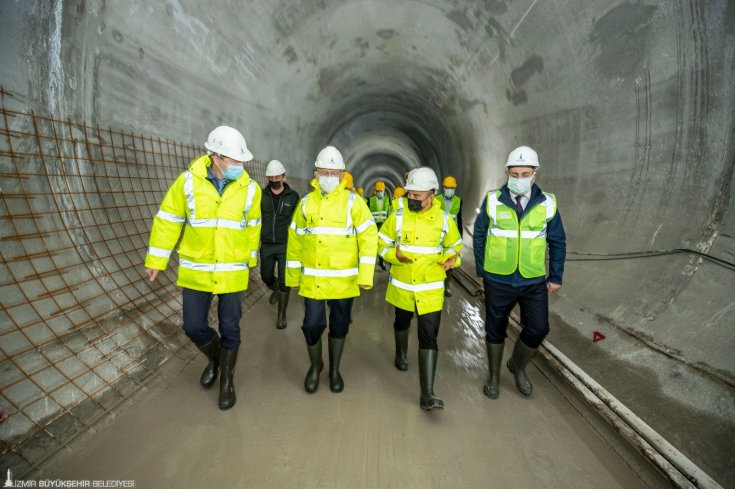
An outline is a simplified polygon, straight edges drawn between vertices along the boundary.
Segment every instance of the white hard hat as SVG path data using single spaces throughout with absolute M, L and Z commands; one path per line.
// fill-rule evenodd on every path
M 205 148 L 213 153 L 225 156 L 238 161 L 245 162 L 253 159 L 253 155 L 248 149 L 243 135 L 237 130 L 228 126 L 219 126 L 210 132 L 206 142 L 204 144 Z
M 508 167 L 514 167 L 519 166 L 539 168 L 538 154 L 528 146 L 522 146 L 512 150 L 507 159 L 505 166 Z
M 286 173 L 286 170 L 284 166 L 280 161 L 276 160 L 271 160 L 268 164 L 266 170 L 266 177 L 282 175 Z
M 423 191 L 436 190 L 439 186 L 438 179 L 434 171 L 428 167 L 421 167 L 411 171 L 408 176 L 407 182 L 404 188 L 408 191 Z
M 317 168 L 345 170 L 345 165 L 341 153 L 334 146 L 327 146 L 319 152 L 316 159 L 315 166 Z

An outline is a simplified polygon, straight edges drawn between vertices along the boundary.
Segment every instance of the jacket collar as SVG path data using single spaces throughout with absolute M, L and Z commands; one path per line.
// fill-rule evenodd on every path
M 542 191 L 539 186 L 534 183 L 531 190 L 531 194 L 529 198 L 529 201 L 525 208 L 524 213 L 534 206 L 543 201 L 545 198 Z M 515 209 L 515 203 L 512 199 L 507 184 L 500 188 L 501 194 L 498 200 L 502 203 Z
M 321 198 L 323 197 L 322 192 L 317 179 L 312 179 L 311 184 L 313 188 L 315 193 Z M 339 192 L 346 189 L 346 183 L 343 178 L 336 189 L 328 195 L 335 195 Z
M 283 182 L 284 190 L 280 195 L 283 196 L 292 191 L 291 187 L 285 182 Z M 267 182 L 264 188 L 263 187 L 263 192 L 264 194 L 273 195 L 272 190 Z
M 203 155 L 193 161 L 189 167 L 189 171 L 195 176 L 202 179 L 206 179 L 208 175 L 208 169 L 211 165 L 212 161 L 209 155 Z M 238 179 L 233 182 L 240 186 L 247 186 L 250 182 L 250 177 L 246 169 L 244 170 L 242 175 Z

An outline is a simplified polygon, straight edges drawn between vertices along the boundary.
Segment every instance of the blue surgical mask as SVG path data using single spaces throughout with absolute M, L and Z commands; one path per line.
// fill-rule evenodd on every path
M 455 193 L 455 189 L 453 188 L 446 188 L 444 192 L 444 196 L 451 199 L 454 195 Z
M 325 193 L 329 193 L 333 191 L 339 185 L 340 181 L 340 176 L 319 176 L 319 179 L 318 179 L 321 190 L 325 192 Z
M 239 165 L 228 165 L 226 169 L 223 173 L 223 175 L 226 179 L 233 180 L 237 180 L 244 172 L 244 168 Z
M 382 199 L 384 196 L 384 192 L 382 191 L 378 191 L 376 194 L 376 195 L 378 199 Z
M 508 181 L 508 187 L 510 191 L 517 195 L 525 195 L 529 194 L 531 190 L 533 177 L 523 178 L 516 178 L 510 177 Z

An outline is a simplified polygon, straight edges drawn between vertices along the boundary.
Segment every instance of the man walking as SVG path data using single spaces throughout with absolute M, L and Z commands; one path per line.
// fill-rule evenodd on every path
M 299 289 L 299 294 L 304 297 L 305 317 L 302 327 L 311 363 L 304 382 L 306 392 L 312 393 L 317 390 L 322 367 L 322 335 L 327 326 L 326 306 L 329 306 L 329 375 L 331 391 L 337 393 L 345 388 L 339 368 L 345 341 L 349 328 L 353 301 L 360 293 L 360 289 L 372 288 L 377 249 L 377 231 L 370 212 L 363 199 L 345 188 L 346 182 L 342 179 L 345 166 L 341 153 L 335 147 L 327 146 L 316 157 L 313 185 L 313 190 L 302 198 L 290 225 L 287 252 L 287 270 L 286 285 Z
M 540 165 L 537 154 L 533 149 L 523 146 L 513 150 L 507 158 L 506 167 L 508 182 L 499 189 L 488 192 L 475 223 L 473 240 L 477 275 L 483 279 L 485 294 L 486 320 L 485 326 L 489 368 L 489 377 L 484 387 L 484 394 L 491 399 L 498 399 L 500 369 L 509 314 L 516 304 L 520 305 L 522 329 L 507 365 L 513 374 L 517 389 L 526 396 L 532 394 L 532 384 L 525 370 L 549 331 L 548 310 L 548 294 L 555 292 L 561 287 L 566 253 L 566 238 L 555 195 L 544 191 L 535 183 Z M 549 253 L 549 265 L 548 276 L 546 269 L 546 252 L 548 247 Z
M 272 290 L 269 300 L 270 304 L 277 304 L 277 313 L 276 328 L 281 329 L 287 328 L 286 312 L 290 296 L 290 290 L 285 284 L 286 258 L 286 251 L 289 225 L 300 198 L 298 194 L 286 183 L 286 170 L 283 164 L 277 160 L 271 160 L 266 168 L 267 186 L 263 189 L 261 206 L 262 218 L 261 247 L 261 277 L 266 286 Z M 277 280 L 275 272 L 277 266 L 278 274 Z
M 222 369 L 219 397 L 219 408 L 224 410 L 232 407 L 236 403 L 233 375 L 240 344 L 240 320 L 242 316 L 242 292 L 248 288 L 249 268 L 256 265 L 261 228 L 261 189 L 245 172 L 243 164 L 253 158 L 241 133 L 235 129 L 227 126 L 219 126 L 210 133 L 204 145 L 208 153 L 194 160 L 186 171 L 181 174 L 169 188 L 154 220 L 145 265 L 148 279 L 154 282 L 160 271 L 165 270 L 174 247 L 183 233 L 178 250 L 179 264 L 177 285 L 183 288 L 183 316 L 185 333 L 207 357 L 209 361 L 200 378 L 201 385 L 206 388 L 211 387 Z M 219 335 L 208 325 L 208 313 L 214 296 L 218 298 Z
M 459 255 L 462 245 L 456 225 L 447 212 L 442 210 L 439 200 L 435 198 L 438 182 L 435 172 L 426 166 L 412 171 L 405 187 L 407 191 L 407 204 L 390 215 L 379 233 L 381 254 L 392 265 L 386 295 L 386 301 L 395 306 L 394 332 L 396 349 L 395 364 L 397 369 L 404 371 L 408 369 L 407 356 L 409 326 L 416 311 L 418 313 L 419 371 L 421 391 L 420 407 L 425 410 L 440 410 L 444 408 L 444 402 L 434 395 L 433 386 L 438 354 L 437 339 L 444 299 L 444 282 L 447 270 L 460 265 Z

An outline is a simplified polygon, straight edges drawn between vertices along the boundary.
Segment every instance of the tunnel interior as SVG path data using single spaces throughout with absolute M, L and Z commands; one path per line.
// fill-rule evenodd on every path
M 0 273 L 0 330 L 3 457 L 22 474 L 36 469 L 58 444 L 29 456 L 23 445 L 72 425 L 90 402 L 106 413 L 182 346 L 179 296 L 171 266 L 157 289 L 142 281 L 142 267 L 151 220 L 168 185 L 201 150 L 208 131 L 222 123 L 242 130 L 256 159 L 248 171 L 263 184 L 265 161 L 279 159 L 300 192 L 307 192 L 316 153 L 327 144 L 339 147 L 356 182 L 368 195 L 378 179 L 392 190 L 411 167 L 430 166 L 440 178 L 456 177 L 468 232 L 485 193 L 504 184 L 503 160 L 515 146 L 531 145 L 540 156 L 539 186 L 557 195 L 567 234 L 568 258 L 563 289 L 552 301 L 552 340 L 568 347 L 567 355 L 596 373 L 596 378 L 722 481 L 735 481 L 730 450 L 722 450 L 735 425 L 735 313 L 733 268 L 682 250 L 690 250 L 732 263 L 735 259 L 735 215 L 732 204 L 735 83 L 735 5 L 725 0 L 542 2 L 537 0 L 405 1 L 341 0 L 254 2 L 40 0 L 0 4 L 3 123 L 0 147 L 2 242 Z M 657 401 L 681 407 L 694 421 L 690 431 L 657 415 Z M 649 402 L 645 391 L 628 388 L 630 377 L 644 376 L 654 388 L 656 402 Z M 620 339 L 591 350 L 585 339 L 598 329 Z M 248 299 L 252 305 L 263 293 L 256 279 Z M 638 259 L 624 259 L 627 252 L 647 255 Z M 463 253 L 471 256 L 471 236 Z

